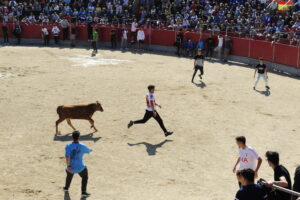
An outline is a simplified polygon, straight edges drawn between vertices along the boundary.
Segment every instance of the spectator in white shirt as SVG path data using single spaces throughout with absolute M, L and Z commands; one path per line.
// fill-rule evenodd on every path
M 55 44 L 58 44 L 60 29 L 56 26 L 58 25 L 54 25 L 52 29 L 52 33 L 55 41 Z
M 138 48 L 141 49 L 141 47 L 144 42 L 145 38 L 145 34 L 142 27 L 141 26 L 137 34 L 137 36 Z
M 138 26 L 137 20 L 135 18 L 131 25 L 131 35 L 130 33 L 131 37 L 131 43 L 132 45 L 135 41 L 136 33 Z
M 239 164 L 239 170 L 244 169 L 250 168 L 250 169 L 254 170 L 255 174 L 255 178 L 259 177 L 258 176 L 258 171 L 261 165 L 262 161 L 261 157 L 259 156 L 253 148 L 247 146 L 246 143 L 246 138 L 243 136 L 238 136 L 240 137 L 236 137 L 236 143 L 239 149 L 239 156 L 236 163 L 233 168 L 233 173 L 236 173 L 236 169 L 238 164 Z
M 127 44 L 128 34 L 128 28 L 127 30 L 124 24 L 122 29 L 121 44 L 121 48 L 123 49 L 127 48 Z

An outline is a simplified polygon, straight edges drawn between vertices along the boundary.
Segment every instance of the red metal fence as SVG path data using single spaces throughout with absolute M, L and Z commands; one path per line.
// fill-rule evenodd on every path
M 300 55 L 299 46 L 295 46 L 277 43 L 266 41 L 235 37 L 231 37 L 232 41 L 232 55 L 241 56 L 256 59 L 259 57 L 262 57 L 266 60 L 272 62 L 281 64 L 300 69 L 300 65 L 299 60 Z M 172 30 L 163 30 L 153 29 L 144 29 L 146 37 L 146 44 L 167 46 L 171 46 L 174 44 L 177 32 Z M 41 25 L 37 24 L 26 24 L 21 24 L 22 32 L 21 37 L 28 39 L 41 39 Z M 99 32 L 99 41 L 106 42 L 110 41 L 110 34 L 111 26 L 97 25 Z M 209 33 L 185 32 L 184 35 L 184 39 L 191 39 L 194 43 L 201 39 L 206 39 Z M 87 40 L 88 36 L 87 30 L 87 26 L 84 24 L 79 24 L 77 27 L 77 40 Z M 9 36 L 13 37 L 12 31 L 13 29 L 13 24 L 8 24 L 9 30 Z M 118 42 L 120 41 L 121 35 L 121 27 L 117 27 Z M 52 28 L 52 25 L 46 25 L 49 29 Z M 0 31 L 0 37 L 2 37 L 2 31 Z M 2 27 L 1 23 L 0 27 Z

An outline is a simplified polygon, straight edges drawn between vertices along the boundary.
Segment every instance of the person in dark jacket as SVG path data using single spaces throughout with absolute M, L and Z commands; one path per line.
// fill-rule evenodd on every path
M 20 44 L 21 40 L 21 34 L 22 30 L 19 22 L 17 22 L 14 27 L 14 31 L 13 32 L 17 40 L 17 44 Z
M 223 55 L 224 62 L 227 62 L 228 60 L 228 58 L 230 54 L 232 46 L 232 41 L 230 37 L 226 35 L 225 37 L 224 46 L 224 57 Z
M 8 34 L 8 27 L 5 21 L 3 21 L 2 28 L 4 43 L 4 44 L 8 44 L 9 43 Z
M 209 36 L 206 40 L 207 49 L 206 53 L 206 57 L 211 59 L 213 57 L 213 53 L 215 44 L 215 41 L 211 33 L 210 34 Z
M 293 186 L 293 190 L 299 193 L 300 193 L 300 164 L 296 169 L 295 171 L 294 182 Z M 295 196 L 294 195 L 292 199 L 295 200 L 298 198 Z

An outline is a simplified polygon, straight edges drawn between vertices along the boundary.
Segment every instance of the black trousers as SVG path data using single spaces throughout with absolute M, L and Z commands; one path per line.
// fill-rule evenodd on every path
M 96 41 L 92 41 L 92 47 L 95 52 L 97 52 L 98 48 L 97 50 L 97 42 Z
M 203 67 L 204 66 L 197 66 L 196 64 L 192 78 L 192 83 L 193 81 L 195 76 L 198 70 L 200 71 L 200 75 L 203 75 L 204 74 Z
M 67 40 L 68 39 L 68 35 L 69 29 L 67 28 L 63 28 L 63 40 Z
M 16 33 L 15 36 L 17 40 L 17 44 L 20 44 L 21 42 L 21 34 L 20 33 Z
M 81 189 L 82 192 L 86 192 L 88 180 L 88 171 L 86 167 L 84 170 L 79 173 L 79 176 L 82 178 Z M 74 174 L 69 172 L 69 171 L 66 170 L 67 175 L 66 178 L 65 188 L 69 188 L 74 175 Z
M 111 36 L 111 48 L 116 48 L 117 46 L 116 36 Z
M 8 37 L 8 32 L 6 31 L 3 32 L 4 43 L 8 43 L 9 42 Z
M 44 35 L 44 45 L 48 46 L 49 44 L 50 39 L 50 35 Z
M 55 44 L 58 44 L 59 36 L 54 36 Z
M 212 57 L 213 55 L 214 48 L 212 47 L 208 47 L 206 53 L 206 57 Z
M 160 117 L 158 113 L 157 114 L 154 118 L 153 113 L 154 112 L 146 110 L 145 114 L 143 119 L 135 121 L 134 120 L 134 124 L 141 124 L 146 123 L 149 119 L 153 117 L 159 124 L 161 128 L 164 132 L 164 133 L 168 131 L 167 130 L 164 125 L 163 121 Z

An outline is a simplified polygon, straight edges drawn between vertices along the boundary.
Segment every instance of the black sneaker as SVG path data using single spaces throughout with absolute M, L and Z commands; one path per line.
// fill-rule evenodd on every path
M 168 136 L 173 134 L 173 132 L 167 132 L 169 131 L 165 132 L 165 137 L 169 137 Z
M 199 76 L 202 81 L 202 75 L 199 75 Z
M 266 89 L 269 90 L 271 88 L 268 86 L 266 86 Z
M 92 194 L 86 192 L 82 192 L 82 195 L 80 196 L 84 197 L 88 197 Z
M 128 124 L 128 128 L 131 128 L 129 127 L 133 126 L 134 122 L 132 121 L 131 120 Z
M 64 187 L 63 186 L 63 190 L 66 192 L 68 192 L 68 188 Z
M 253 86 L 253 90 L 256 90 L 255 86 L 254 88 Z

